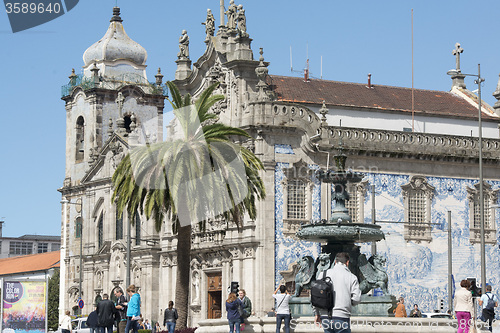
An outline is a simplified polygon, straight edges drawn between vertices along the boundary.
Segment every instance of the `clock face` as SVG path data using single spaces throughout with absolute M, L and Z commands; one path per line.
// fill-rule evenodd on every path
M 77 213 L 80 213 L 82 209 L 82 201 L 80 197 L 76 202 L 75 208 L 76 208 Z

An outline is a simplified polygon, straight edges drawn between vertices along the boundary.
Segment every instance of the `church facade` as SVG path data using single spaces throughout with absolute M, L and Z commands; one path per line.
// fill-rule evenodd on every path
M 333 158 L 340 146 L 348 157 L 346 166 L 365 175 L 362 182 L 348 188 L 351 197 L 347 204 L 354 223 L 380 223 L 386 238 L 375 246 L 378 253 L 386 257 L 390 294 L 405 296 L 408 302 L 430 312 L 443 300 L 448 304 L 448 222 L 452 223 L 453 276 L 456 282 L 468 277 L 480 278 L 479 170 L 478 137 L 470 132 L 478 127 L 478 97 L 466 88 L 459 66 L 452 79 L 452 91 L 434 91 L 377 85 L 320 80 L 271 75 L 262 48 L 254 58 L 243 7 L 231 2 L 226 13 L 221 9 L 221 23 L 217 31 L 210 10 L 205 23 L 206 49 L 194 64 L 189 53 L 189 38 L 184 32 L 180 38 L 176 74 L 171 78 L 183 94 L 189 93 L 196 99 L 205 88 L 218 81 L 217 93 L 227 97 L 213 107 L 221 122 L 245 129 L 253 138 L 238 143 L 251 149 L 265 164 L 261 174 L 268 197 L 258 203 L 256 220 L 245 218 L 240 229 L 231 221 L 216 219 L 208 221 L 204 230 L 193 225 L 191 262 L 189 324 L 195 327 L 200 320 L 225 317 L 225 301 L 230 283 L 236 280 L 251 299 L 255 316 L 264 316 L 274 305 L 271 295 L 279 283 L 293 284 L 295 262 L 305 255 L 319 256 L 321 244 L 302 241 L 295 236 L 301 225 L 329 218 L 333 206 L 331 185 L 318 182 L 314 170 L 334 167 Z M 154 82 L 149 82 L 145 72 L 147 51 L 126 35 L 118 7 L 114 9 L 109 28 L 103 38 L 88 48 L 84 55 L 84 75 L 71 74 L 69 84 L 63 88 L 67 123 L 65 179 L 60 191 L 62 196 L 61 285 L 60 309 L 75 309 L 79 296 L 89 305 L 104 293 L 111 294 L 115 287 L 125 288 L 129 281 L 140 288 L 143 318 L 161 320 L 163 311 L 175 294 L 176 258 L 176 236 L 167 220 L 159 234 L 144 216 L 137 216 L 132 227 L 126 213 L 119 219 L 112 197 L 113 191 L 111 178 L 116 167 L 130 149 L 139 144 L 161 142 L 167 124 L 163 124 L 164 94 L 163 76 L 158 69 Z M 500 102 L 492 107 L 482 103 L 483 134 L 482 155 L 487 281 L 495 286 L 500 285 L 500 252 L 498 248 L 500 169 Z M 360 243 L 362 253 L 370 254 L 374 247 Z M 178 130 L 174 122 L 169 125 L 169 136 L 174 136 Z

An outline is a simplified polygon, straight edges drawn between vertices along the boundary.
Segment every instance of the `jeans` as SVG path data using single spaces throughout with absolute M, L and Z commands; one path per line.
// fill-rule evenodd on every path
M 174 333 L 176 324 L 176 322 L 172 322 L 168 321 L 166 323 L 168 333 Z
M 131 329 L 132 329 L 134 333 L 138 333 L 138 321 L 136 320 L 127 319 L 127 325 L 126 323 L 125 333 L 129 333 Z
M 234 333 L 232 332 L 239 333 L 240 333 L 240 319 L 238 318 L 236 319 L 228 319 L 229 327 L 229 333 Z
M 120 333 L 125 333 L 125 330 L 127 322 L 126 320 L 122 320 L 118 323 L 117 332 Z
M 113 333 L 113 324 L 109 325 L 111 326 L 102 327 L 102 326 L 97 328 L 100 330 L 97 332 L 102 333 L 106 333 L 107 330 L 107 333 Z
M 284 325 L 285 333 L 290 333 L 290 324 L 291 318 L 290 314 L 277 314 L 276 317 L 276 333 L 279 333 L 281 328 L 281 323 L 284 319 Z
M 470 312 L 457 311 L 456 314 L 458 324 L 458 328 L 457 333 L 468 333 L 469 331 L 469 325 L 471 321 L 471 316 Z
M 324 333 L 351 333 L 350 324 L 350 318 L 332 317 L 331 319 L 327 317 L 321 317 L 321 325 L 324 330 Z

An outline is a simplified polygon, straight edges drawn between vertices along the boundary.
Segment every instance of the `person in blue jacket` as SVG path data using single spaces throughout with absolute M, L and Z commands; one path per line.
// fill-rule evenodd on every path
M 235 293 L 230 293 L 226 302 L 227 320 L 228 318 L 229 328 L 230 328 L 229 333 L 235 332 L 240 333 L 240 319 L 241 315 L 239 309 L 243 305 L 240 299 L 236 295 Z
M 140 318 L 141 311 L 140 308 L 141 304 L 141 300 L 140 296 L 136 291 L 135 285 L 131 284 L 127 289 L 127 293 L 130 298 L 129 302 L 127 304 L 127 312 L 126 314 L 127 318 L 127 322 L 125 330 L 126 333 L 130 332 L 130 329 L 132 329 L 134 333 L 138 333 L 139 326 L 138 325 L 138 321 Z

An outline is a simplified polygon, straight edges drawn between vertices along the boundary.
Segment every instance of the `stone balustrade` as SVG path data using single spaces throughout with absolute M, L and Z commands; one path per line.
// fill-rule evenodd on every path
M 375 332 L 380 333 L 386 332 L 391 333 L 421 333 L 425 332 L 446 333 L 453 333 L 457 331 L 457 320 L 444 319 L 438 318 L 406 318 L 384 317 L 351 317 L 351 329 L 353 333 Z M 254 332 L 271 333 L 276 332 L 276 317 L 248 317 L 248 323 L 246 324 L 244 332 L 250 333 Z M 323 332 L 323 329 L 315 325 L 313 317 L 292 318 L 291 327 L 291 332 L 298 333 L 318 333 Z M 229 326 L 227 319 L 209 319 L 198 322 L 196 326 L 198 326 L 197 333 L 206 333 L 211 332 L 218 333 L 227 331 Z M 488 332 L 484 322 L 478 321 L 476 324 L 479 331 Z M 284 325 L 282 323 L 282 331 Z

